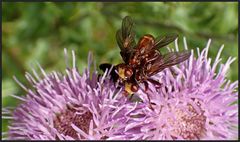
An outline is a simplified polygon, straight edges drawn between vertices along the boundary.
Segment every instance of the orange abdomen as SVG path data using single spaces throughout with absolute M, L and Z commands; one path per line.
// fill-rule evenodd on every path
M 154 37 L 152 35 L 149 34 L 145 35 L 139 40 L 139 41 L 137 49 L 138 47 L 141 51 L 142 48 L 146 48 L 153 45 L 154 43 Z

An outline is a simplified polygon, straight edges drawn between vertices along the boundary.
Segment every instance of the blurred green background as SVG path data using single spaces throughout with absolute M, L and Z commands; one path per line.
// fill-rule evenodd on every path
M 64 72 L 66 66 L 64 56 L 64 48 L 67 48 L 70 56 L 71 50 L 75 50 L 77 58 L 77 66 L 81 72 L 87 65 L 87 56 L 89 51 L 92 51 L 97 65 L 104 62 L 108 62 L 116 64 L 122 61 L 115 39 L 115 32 L 121 26 L 122 18 L 127 15 L 131 16 L 136 24 L 135 28 L 137 38 L 147 33 L 153 34 L 154 36 L 163 35 L 169 33 L 175 33 L 179 34 L 179 48 L 183 49 L 182 36 L 187 38 L 188 47 L 192 49 L 199 47 L 200 49 L 204 48 L 209 38 L 213 39 L 208 56 L 214 59 L 221 45 L 225 45 L 222 55 L 224 63 L 229 56 L 237 57 L 238 53 L 238 6 L 237 2 L 224 2 L 201 3 L 179 2 L 155 2 L 123 3 L 103 3 L 83 2 L 85 3 L 61 2 L 55 3 L 51 2 L 33 3 L 26 3 L 22 2 L 14 3 L 3 2 L 2 17 L 2 107 L 15 106 L 21 102 L 9 96 L 11 94 L 15 94 L 20 96 L 26 93 L 15 83 L 12 77 L 15 75 L 25 86 L 29 86 L 23 74 L 27 71 L 31 73 L 31 66 L 40 72 L 36 65 L 37 61 L 48 72 L 55 70 Z M 237 80 L 238 76 L 238 65 L 236 60 L 232 65 L 228 77 L 233 81 Z M 3 119 L 2 124 L 3 131 L 7 131 L 7 121 Z

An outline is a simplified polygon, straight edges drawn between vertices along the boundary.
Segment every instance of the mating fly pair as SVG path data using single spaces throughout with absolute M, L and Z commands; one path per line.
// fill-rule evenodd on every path
M 128 15 L 123 19 L 122 26 L 116 33 L 116 38 L 118 45 L 120 49 L 120 53 L 124 62 L 114 66 L 110 74 L 114 82 L 119 81 L 124 86 L 125 90 L 125 95 L 132 94 L 138 91 L 140 86 L 138 85 L 142 82 L 145 86 L 145 92 L 148 88 L 148 84 L 149 82 L 153 84 L 157 87 L 160 87 L 161 85 L 159 82 L 151 78 L 150 77 L 158 73 L 164 69 L 180 63 L 188 59 L 190 55 L 190 51 L 174 52 L 170 52 L 165 54 L 161 54 L 159 50 L 160 48 L 164 47 L 175 40 L 177 37 L 177 35 L 173 35 L 161 36 L 155 39 L 152 35 L 148 34 L 141 37 L 137 44 L 135 38 L 135 33 L 133 30 L 134 24 L 132 20 Z M 112 64 L 105 63 L 100 65 L 100 69 L 104 71 L 111 68 Z

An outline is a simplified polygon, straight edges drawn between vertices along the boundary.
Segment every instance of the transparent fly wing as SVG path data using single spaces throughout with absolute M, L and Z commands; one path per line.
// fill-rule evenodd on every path
M 181 52 L 170 52 L 164 55 L 158 57 L 158 59 L 157 59 L 151 63 L 148 64 L 149 67 L 148 67 L 146 72 L 147 76 L 151 76 L 155 74 L 156 74 L 164 69 L 180 63 L 186 60 L 190 57 L 191 53 L 190 51 L 183 51 Z
M 178 36 L 177 34 L 171 34 L 173 35 L 160 36 L 155 39 L 155 42 L 153 47 L 154 49 L 158 49 L 164 47 L 174 41 L 175 41 Z
M 125 63 L 128 63 L 130 58 L 132 55 L 134 51 L 134 49 L 132 49 L 136 47 L 135 36 L 135 34 L 133 30 L 134 23 L 133 23 L 132 19 L 128 16 L 126 16 L 123 20 L 121 29 L 118 30 L 116 34 L 116 39 L 119 47 L 121 51 L 120 52 L 121 55 Z

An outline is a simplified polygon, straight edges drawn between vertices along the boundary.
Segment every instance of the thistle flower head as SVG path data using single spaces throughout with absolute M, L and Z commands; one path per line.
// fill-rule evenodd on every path
M 138 137 L 141 139 L 151 139 L 155 140 L 172 139 L 237 139 L 238 111 L 236 102 L 237 100 L 237 90 L 238 82 L 231 83 L 230 81 L 225 78 L 230 65 L 235 59 L 230 57 L 225 64 L 221 64 L 218 73 L 216 70 L 221 60 L 220 56 L 223 46 L 220 49 L 213 63 L 211 64 L 212 59 L 207 57 L 208 52 L 211 40 L 210 39 L 207 45 L 201 53 L 197 48 L 198 57 L 194 57 L 193 49 L 190 59 L 177 66 L 167 69 L 153 77 L 159 80 L 163 85 L 160 90 L 150 84 L 149 91 L 145 92 L 140 90 L 139 95 L 146 103 L 147 106 L 140 110 L 134 111 L 139 117 L 140 123 L 132 128 L 139 128 L 142 133 Z M 149 105 L 147 95 L 149 95 L 151 99 L 153 110 L 147 107 Z M 177 41 L 175 41 L 176 50 L 178 50 Z M 186 42 L 184 38 L 185 48 L 187 48 Z
M 7 118 L 12 118 L 12 122 L 9 127 L 8 139 L 47 140 L 62 140 L 85 139 L 92 140 L 107 139 L 129 139 L 133 140 L 144 139 L 148 140 L 183 139 L 237 139 L 238 111 L 236 102 L 237 100 L 237 88 L 238 82 L 232 82 L 226 79 L 226 75 L 230 65 L 235 59 L 230 57 L 225 64 L 218 65 L 221 60 L 220 56 L 223 46 L 220 49 L 213 63 L 211 58 L 208 58 L 208 52 L 210 45 L 210 40 L 202 52 L 197 48 L 197 56 L 194 56 L 193 50 L 190 58 L 186 61 L 180 64 L 164 70 L 153 77 L 154 79 L 159 81 L 162 85 L 160 89 L 150 84 L 148 91 L 139 90 L 136 94 L 143 102 L 131 102 L 121 94 L 121 90 L 117 89 L 115 85 L 110 79 L 109 72 L 106 71 L 103 76 L 99 76 L 95 69 L 91 75 L 90 70 L 90 65 L 92 61 L 92 55 L 89 56 L 89 66 L 81 76 L 75 66 L 75 56 L 73 51 L 73 68 L 67 68 L 65 75 L 58 72 L 53 72 L 48 74 L 40 67 L 44 78 L 42 78 L 33 70 L 34 77 L 26 72 L 26 77 L 32 85 L 33 89 L 29 89 L 23 86 L 20 82 L 16 80 L 27 92 L 26 97 L 13 96 L 23 101 L 23 103 L 15 109 L 13 115 Z M 149 105 L 148 94 L 150 97 L 152 109 L 150 109 Z M 177 39 L 175 43 L 176 50 L 178 51 Z M 183 46 L 187 49 L 186 39 Z M 10 114 L 9 110 L 5 110 L 5 114 Z
M 23 86 L 20 82 L 16 80 L 27 92 L 26 97 L 13 96 L 23 101 L 23 103 L 14 110 L 12 117 L 12 121 L 9 127 L 8 139 L 41 140 L 62 140 L 85 139 L 93 140 L 106 139 L 126 139 L 127 135 L 123 135 L 121 129 L 124 129 L 126 119 L 125 114 L 135 106 L 135 104 L 128 102 L 126 98 L 122 97 L 119 90 L 117 90 L 105 71 L 104 75 L 99 77 L 96 71 L 90 74 L 90 65 L 92 61 L 92 54 L 89 55 L 89 66 L 81 76 L 75 66 L 75 56 L 73 51 L 73 67 L 66 69 L 66 76 L 58 72 L 53 72 L 48 74 L 40 67 L 44 78 L 40 78 L 38 74 L 33 70 L 35 76 L 31 76 L 28 72 L 25 76 L 32 85 L 33 89 L 29 89 Z

